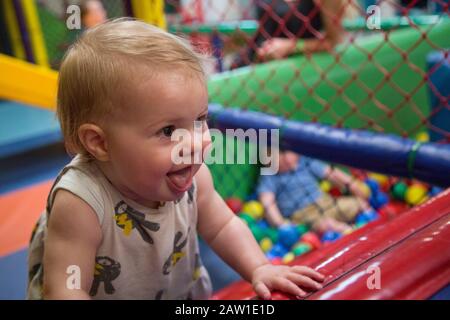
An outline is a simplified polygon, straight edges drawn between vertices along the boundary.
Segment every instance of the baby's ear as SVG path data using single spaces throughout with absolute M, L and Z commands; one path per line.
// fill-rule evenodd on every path
M 106 137 L 105 133 L 102 128 L 94 124 L 84 124 L 79 127 L 78 132 L 78 136 L 82 144 L 86 150 L 88 152 L 99 161 L 107 161 L 109 160 L 107 144 Z

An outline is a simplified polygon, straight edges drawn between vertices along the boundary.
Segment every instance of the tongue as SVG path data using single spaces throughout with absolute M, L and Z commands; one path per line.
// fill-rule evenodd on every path
M 187 168 L 173 173 L 169 173 L 168 176 L 171 182 L 178 188 L 182 189 L 186 187 L 190 180 L 190 168 Z

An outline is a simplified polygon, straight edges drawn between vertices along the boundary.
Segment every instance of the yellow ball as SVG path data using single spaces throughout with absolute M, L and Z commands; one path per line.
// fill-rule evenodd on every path
M 287 264 L 293 261 L 295 257 L 294 253 L 290 252 L 289 252 L 283 256 L 282 262 L 285 264 Z
M 273 244 L 271 240 L 271 239 L 266 237 L 261 240 L 259 244 L 260 244 L 260 246 L 263 251 L 263 252 L 267 252 L 272 248 Z
M 264 214 L 264 209 L 261 203 L 253 200 L 245 203 L 242 208 L 242 212 L 244 212 L 248 214 L 256 220 L 262 218 Z
M 405 200 L 408 204 L 412 205 L 416 205 L 422 203 L 426 198 L 427 194 L 427 190 L 423 185 L 419 184 L 412 184 L 407 190 L 405 196 Z
M 351 228 L 347 228 L 349 229 L 346 229 L 343 233 L 344 236 L 349 234 L 353 232 L 355 230 Z
M 328 193 L 331 189 L 332 185 L 331 184 L 328 180 L 324 180 L 320 182 L 320 188 L 323 192 Z
M 370 178 L 378 182 L 380 186 L 388 182 L 389 178 L 385 175 L 376 173 L 372 173 L 368 174 L 369 177 Z
M 429 142 L 430 138 L 428 132 L 424 131 L 420 132 L 416 135 L 416 140 L 420 142 Z
M 371 190 L 369 186 L 366 183 L 358 181 L 357 185 L 359 189 L 363 193 L 363 197 L 366 199 L 369 199 L 371 196 Z

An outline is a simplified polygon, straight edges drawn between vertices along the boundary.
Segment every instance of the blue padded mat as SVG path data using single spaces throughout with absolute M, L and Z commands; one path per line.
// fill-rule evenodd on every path
M 55 116 L 55 113 L 44 109 L 32 107 L 18 103 L 9 101 L 0 101 L 0 157 L 6 157 L 62 140 L 62 138 L 58 122 Z

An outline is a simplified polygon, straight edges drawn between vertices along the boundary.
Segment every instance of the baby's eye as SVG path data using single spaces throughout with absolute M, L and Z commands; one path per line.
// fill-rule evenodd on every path
M 164 127 L 161 131 L 162 134 L 167 137 L 171 137 L 173 133 L 175 130 L 175 126 L 171 125 L 169 126 Z
M 202 116 L 198 118 L 197 117 L 197 121 L 206 122 L 209 120 L 208 115 L 209 114 L 206 114 Z

